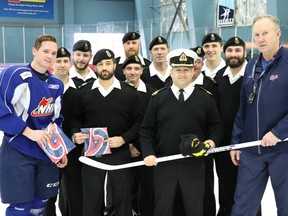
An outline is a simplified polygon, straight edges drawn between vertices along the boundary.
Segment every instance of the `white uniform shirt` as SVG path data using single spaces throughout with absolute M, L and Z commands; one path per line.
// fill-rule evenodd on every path
M 158 76 L 159 79 L 163 82 L 165 82 L 168 77 L 170 76 L 171 71 L 171 67 L 169 64 L 167 68 L 164 76 L 156 69 L 153 63 L 154 62 L 152 62 L 149 67 L 150 75 L 150 77 L 157 76 Z
M 223 74 L 223 78 L 225 76 L 227 76 L 229 77 L 229 81 L 231 85 L 237 81 L 240 77 L 244 76 L 245 70 L 247 63 L 247 62 L 246 60 L 242 67 L 240 71 L 233 77 L 233 75 L 231 71 L 231 68 L 229 67 L 226 68 Z
M 97 77 L 95 73 L 95 72 L 92 71 L 89 67 L 88 65 L 88 71 L 89 71 L 86 77 L 85 78 L 80 74 L 77 72 L 75 66 L 73 65 L 69 70 L 69 77 L 74 78 L 72 77 L 76 77 L 83 80 L 84 81 L 86 81 L 88 79 L 93 78 L 97 79 Z
M 205 58 L 204 63 L 204 64 L 202 68 L 202 71 L 205 71 L 205 75 L 210 77 L 213 78 L 214 78 L 219 70 L 226 66 L 226 65 L 225 61 L 221 58 L 220 64 L 216 67 L 214 71 L 211 71 L 206 65 L 206 61 L 207 61 Z

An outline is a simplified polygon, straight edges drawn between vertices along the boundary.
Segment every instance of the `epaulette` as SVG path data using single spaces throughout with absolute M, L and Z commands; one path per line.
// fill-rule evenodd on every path
M 204 77 L 209 79 L 207 80 L 209 80 L 214 84 L 218 83 L 217 82 L 215 79 L 211 77 L 206 75 L 205 72 L 206 71 L 201 71 L 201 72 L 204 76 Z
M 214 95 L 209 91 L 206 89 L 202 87 L 199 88 L 204 91 L 209 95 L 212 96 Z
M 155 96 L 160 92 L 165 89 L 167 88 L 165 87 L 162 88 L 157 90 L 152 93 L 151 96 L 155 97 L 153 96 Z
M 122 83 L 134 89 L 134 90 L 138 90 L 137 89 L 132 83 L 129 83 L 125 81 L 120 81 L 120 83 Z
M 209 80 L 214 84 L 217 84 L 217 82 L 214 78 L 207 76 L 206 76 L 208 79 Z
M 154 86 L 149 83 L 145 83 L 146 86 L 148 90 L 151 90 L 149 91 L 153 93 L 158 90 L 154 87 Z
M 78 89 L 80 89 L 95 81 L 94 78 L 93 80 L 89 80 L 89 81 L 82 84 L 78 86 Z

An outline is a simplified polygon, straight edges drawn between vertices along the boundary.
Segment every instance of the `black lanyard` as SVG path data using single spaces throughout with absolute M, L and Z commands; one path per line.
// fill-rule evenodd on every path
M 269 71 L 275 59 L 275 55 L 264 70 L 263 69 L 260 62 L 261 60 L 261 55 L 256 61 L 254 64 L 252 71 L 253 86 L 252 91 L 249 96 L 248 99 L 248 103 L 252 104 L 256 96 L 258 84 L 259 82 L 262 78 L 267 70 Z M 257 69 L 257 71 L 255 70 Z M 261 71 L 261 73 L 259 72 Z M 256 74 L 255 72 L 256 71 Z M 260 73 L 260 76 L 259 74 Z

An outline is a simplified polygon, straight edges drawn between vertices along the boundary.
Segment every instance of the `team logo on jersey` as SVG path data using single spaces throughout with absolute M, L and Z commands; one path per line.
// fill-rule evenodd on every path
M 53 102 L 53 98 L 51 97 L 47 99 L 44 96 L 39 103 L 36 109 L 34 109 L 31 113 L 32 116 L 35 117 L 40 117 L 52 115 L 52 114 L 54 110 L 54 103 L 51 102 Z
M 271 75 L 269 79 L 272 81 L 276 80 L 277 78 L 278 80 L 278 74 L 276 75 Z

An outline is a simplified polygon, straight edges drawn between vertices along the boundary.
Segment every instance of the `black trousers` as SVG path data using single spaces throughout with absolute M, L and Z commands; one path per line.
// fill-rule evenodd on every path
M 49 198 L 44 209 L 44 216 L 56 216 L 56 210 L 55 203 L 56 205 L 57 196 L 55 197 Z
M 131 188 L 132 209 L 140 213 L 141 216 L 149 216 L 153 215 L 154 207 L 154 200 L 153 177 L 153 167 L 141 166 L 137 167 L 131 168 L 132 181 Z M 112 195 L 109 177 L 107 178 L 106 197 L 106 208 L 114 208 L 113 205 Z M 139 161 L 138 157 L 135 159 L 133 158 L 132 162 Z
M 153 178 L 153 169 L 152 167 L 142 166 L 138 166 L 140 167 L 136 167 L 132 168 L 132 182 L 133 180 L 132 187 L 132 208 L 140 213 L 141 216 L 151 216 L 153 215 L 154 205 L 154 199 Z
M 77 145 L 68 155 L 68 162 L 67 166 L 63 170 L 62 177 L 62 181 L 60 187 L 59 204 L 59 208 L 63 216 L 82 216 L 82 207 L 83 203 L 82 190 L 82 181 L 81 172 L 82 164 L 79 160 L 83 150 L 83 145 Z
M 214 154 L 215 163 L 216 167 L 216 172 L 218 177 L 219 193 L 219 210 L 217 214 L 219 216 L 230 216 L 232 207 L 234 203 L 234 197 L 237 180 L 237 166 L 234 165 L 231 160 L 229 152 L 222 152 L 220 153 Z
M 83 196 L 83 211 L 82 215 L 89 216 L 103 216 L 104 196 L 104 184 L 106 172 L 107 171 L 84 165 L 82 167 L 82 174 Z M 116 216 L 132 216 L 131 199 L 131 169 L 119 169 L 121 170 L 108 171 L 108 177 L 110 182 L 111 188 L 112 198 Z
M 154 201 L 155 203 L 154 216 L 173 216 L 174 200 L 176 192 L 178 186 L 180 191 L 186 213 L 187 216 L 202 216 L 203 210 L 203 204 L 205 173 L 205 167 L 204 160 L 200 159 L 188 159 L 191 161 L 174 161 L 162 163 L 157 165 L 154 169 L 154 189 L 155 197 Z
M 205 190 L 203 202 L 203 216 L 215 216 L 216 214 L 216 204 L 214 190 L 214 176 L 213 159 L 213 155 L 209 155 L 204 159 L 205 161 Z

